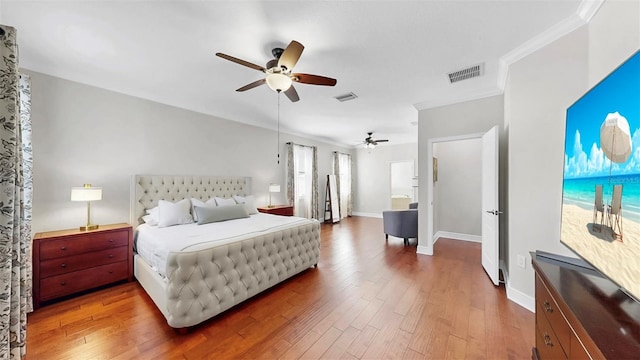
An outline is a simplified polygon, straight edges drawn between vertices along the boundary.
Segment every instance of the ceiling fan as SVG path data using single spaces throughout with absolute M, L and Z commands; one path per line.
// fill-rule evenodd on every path
M 294 39 L 285 49 L 279 48 L 274 48 L 272 52 L 274 59 L 268 61 L 265 67 L 248 62 L 220 52 L 216 53 L 216 56 L 262 72 L 266 74 L 265 78 L 256 81 L 235 90 L 241 92 L 257 87 L 265 83 L 273 90 L 277 92 L 284 92 L 287 97 L 293 102 L 297 102 L 299 97 L 292 83 L 297 82 L 307 84 L 316 85 L 333 86 L 337 83 L 336 79 L 317 75 L 301 73 L 292 73 L 292 69 L 296 64 L 302 53 L 305 47 Z
M 378 145 L 378 143 L 384 142 L 388 142 L 390 140 L 386 139 L 373 139 L 372 134 L 373 136 L 373 132 L 368 132 L 368 137 L 364 139 L 363 143 L 365 146 L 365 148 L 373 148 Z

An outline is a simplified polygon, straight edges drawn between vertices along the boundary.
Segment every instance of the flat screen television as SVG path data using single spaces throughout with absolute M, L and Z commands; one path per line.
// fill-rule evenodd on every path
M 566 122 L 561 233 L 561 242 L 615 283 L 636 300 L 640 299 L 640 52 L 639 50 L 567 109 Z

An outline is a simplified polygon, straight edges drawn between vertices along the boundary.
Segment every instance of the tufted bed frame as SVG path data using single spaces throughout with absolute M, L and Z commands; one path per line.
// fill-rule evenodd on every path
M 165 317 L 169 326 L 176 328 L 190 327 L 209 319 L 243 301 L 317 264 L 319 259 L 320 237 L 320 223 L 314 220 L 300 226 L 256 236 L 232 243 L 196 251 L 172 252 L 168 255 L 166 279 L 155 272 L 141 256 L 134 254 L 134 275 Z M 173 176 L 133 175 L 131 186 L 131 223 L 136 227 L 147 209 L 157 206 L 159 200 L 175 201 L 193 197 L 205 201 L 214 196 L 229 198 L 233 195 L 245 196 L 252 193 L 251 178 L 245 177 Z

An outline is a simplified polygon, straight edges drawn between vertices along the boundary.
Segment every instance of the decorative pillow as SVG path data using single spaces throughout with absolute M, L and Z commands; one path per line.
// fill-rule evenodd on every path
M 249 217 L 244 204 L 237 204 L 233 205 L 230 205 L 214 207 L 205 207 L 195 206 L 195 210 L 197 214 L 198 218 L 198 225 L 229 220 Z
M 217 204 L 217 206 L 223 206 L 236 205 L 236 201 L 232 198 L 225 198 L 215 197 L 215 200 Z
M 153 217 L 153 216 L 149 214 L 148 215 L 144 215 L 141 219 L 147 224 L 151 226 L 157 226 L 158 224 L 158 219 Z
M 191 203 L 189 199 L 184 199 L 174 203 L 160 199 L 158 204 L 159 212 L 159 218 L 158 227 L 167 227 L 169 226 L 193 223 L 193 219 L 190 213 Z
M 204 202 L 199 199 L 195 198 L 190 199 L 191 203 L 191 207 L 192 205 L 191 211 L 193 218 L 194 221 L 197 221 L 197 214 L 195 211 L 195 206 L 204 207 L 213 207 L 217 206 L 217 205 L 214 198 L 211 198 L 205 202 Z
M 146 213 L 151 216 L 153 220 L 156 224 L 157 225 L 158 220 L 159 222 L 159 210 L 158 206 L 146 210 Z M 144 216 L 143 219 L 144 221 Z
M 250 215 L 259 213 L 256 206 L 255 203 L 255 198 L 251 195 L 249 195 L 245 197 L 234 195 L 233 198 L 236 202 L 238 204 L 243 204 L 246 206 L 247 212 Z

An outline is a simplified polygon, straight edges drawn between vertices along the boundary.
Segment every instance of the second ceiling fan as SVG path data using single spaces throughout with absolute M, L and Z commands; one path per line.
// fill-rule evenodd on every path
M 300 100 L 298 94 L 293 85 L 293 82 L 315 85 L 333 86 L 337 83 L 336 79 L 318 75 L 299 73 L 293 73 L 292 70 L 300 57 L 304 48 L 302 44 L 294 40 L 285 49 L 279 48 L 274 48 L 272 52 L 274 59 L 268 61 L 265 67 L 222 53 L 218 52 L 216 56 L 262 72 L 266 74 L 265 78 L 253 82 L 235 90 L 241 92 L 251 89 L 266 83 L 271 89 L 277 92 L 284 92 L 287 97 L 293 102 Z

